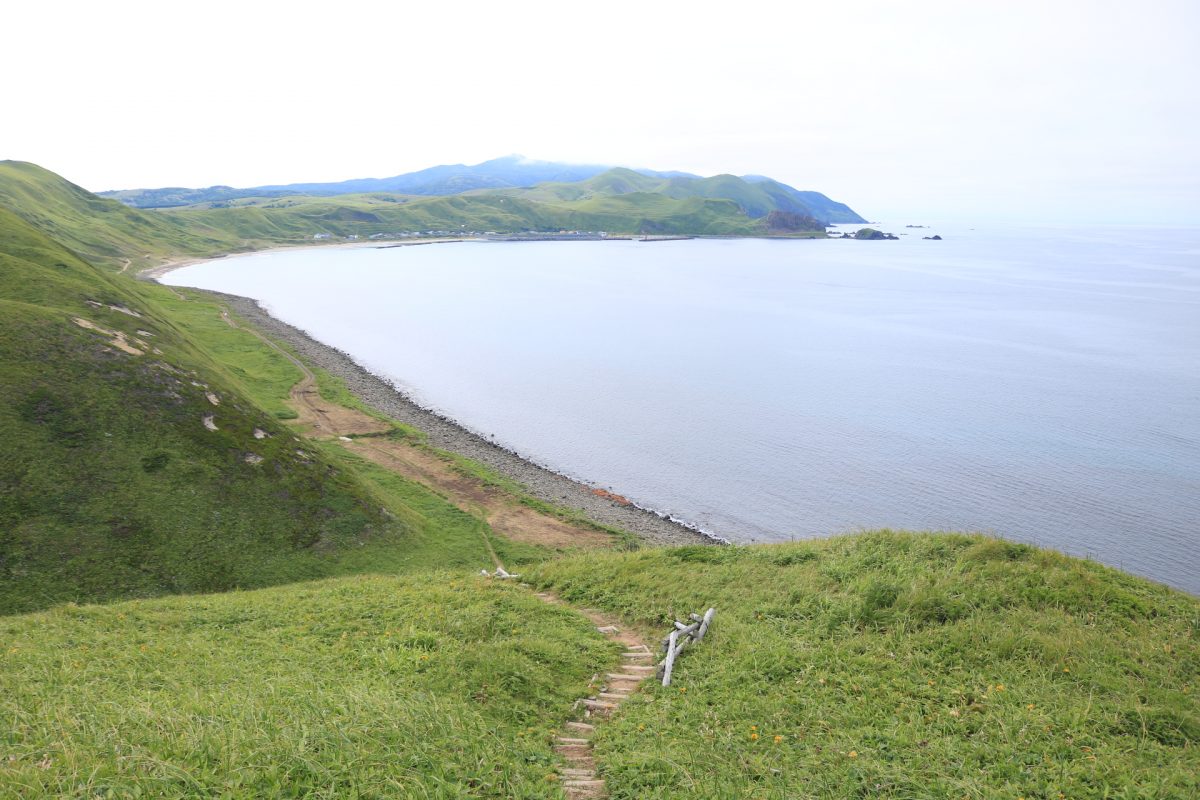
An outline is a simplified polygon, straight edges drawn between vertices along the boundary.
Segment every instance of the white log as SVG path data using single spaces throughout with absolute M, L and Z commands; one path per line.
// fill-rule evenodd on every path
M 677 654 L 676 643 L 679 636 L 679 631 L 673 631 L 669 637 L 667 653 L 663 663 L 663 671 L 662 684 L 664 687 L 669 686 L 675 658 Z
M 716 609 L 711 607 L 706 611 L 695 637 L 697 641 L 702 640 L 708 629 L 716 612 Z

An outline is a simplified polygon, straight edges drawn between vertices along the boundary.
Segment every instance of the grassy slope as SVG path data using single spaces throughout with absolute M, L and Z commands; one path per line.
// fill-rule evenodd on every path
M 545 776 L 554 770 L 549 730 L 568 716 L 572 700 L 585 690 L 591 676 L 616 660 L 613 647 L 572 611 L 546 605 L 515 586 L 440 572 L 424 572 L 408 578 L 356 577 L 256 591 L 84 607 L 64 606 L 42 613 L 0 619 L 0 797 L 321 797 L 524 798 L 561 796 Z
M 287 387 L 290 378 L 257 341 L 242 341 L 242 350 L 222 344 L 227 357 L 223 364 L 196 342 L 203 309 L 163 308 L 169 290 L 103 274 L 0 208 L 0 362 L 5 366 L 0 388 L 0 613 L 34 609 L 66 600 L 90 600 L 267 585 L 407 562 L 447 529 L 465 531 L 454 547 L 435 547 L 425 562 L 479 566 L 487 563 L 478 522 L 440 500 L 422 509 L 372 488 L 357 468 L 349 468 L 341 457 L 303 443 L 275 420 L 282 407 L 267 386 Z M 110 336 L 74 325 L 75 316 L 160 350 L 132 356 L 112 346 Z M 207 431 L 201 420 L 211 413 L 219 430 Z M 136 310 L 140 318 L 110 309 L 109 304 Z M 246 463 L 247 453 L 263 457 L 262 464 Z M 206 393 L 216 395 L 221 405 L 213 407 Z M 219 317 L 210 307 L 208 325 Z M 256 439 L 255 428 L 271 435 Z
M 797 192 L 772 180 L 750 181 L 731 175 L 719 175 L 707 178 L 672 177 L 662 178 L 644 175 L 629 169 L 615 168 L 587 180 L 571 183 L 545 183 L 527 188 L 496 190 L 479 190 L 472 195 L 494 194 L 546 203 L 574 203 L 600 197 L 617 198 L 637 193 L 656 195 L 665 199 L 686 200 L 722 200 L 734 203 L 743 214 L 757 220 L 776 210 L 810 215 L 822 220 L 853 221 L 860 219 L 851 210 L 816 193 Z
M 600 606 L 663 632 L 669 618 L 715 606 L 719 612 L 710 638 L 683 655 L 671 689 L 656 688 L 600 733 L 597 750 L 613 798 L 724 797 L 1185 798 L 1200 795 L 1200 706 L 1200 601 L 1094 563 L 981 537 L 881 533 L 794 545 L 745 548 L 688 548 L 590 556 L 545 564 L 532 577 L 576 604 Z
M 193 221 L 132 209 L 116 201 L 101 198 L 40 167 L 26 162 L 0 161 L 0 204 L 85 259 L 108 265 L 119 265 L 124 258 L 143 259 L 148 255 L 159 259 L 169 254 L 211 254 L 240 248 L 242 242 L 227 233 Z
M 725 200 L 696 198 L 674 199 L 664 194 L 614 195 L 572 202 L 557 199 L 537 200 L 488 194 L 441 197 L 415 197 L 375 193 L 335 197 L 252 198 L 230 202 L 227 207 L 197 207 L 163 210 L 161 216 L 186 221 L 188 225 L 204 225 L 226 230 L 246 239 L 303 239 L 322 232 L 340 236 L 432 230 L 465 230 L 510 232 L 530 230 L 555 231 L 563 229 L 602 230 L 617 233 L 733 234 L 738 233 L 761 233 L 761 225 L 746 217 L 735 205 Z

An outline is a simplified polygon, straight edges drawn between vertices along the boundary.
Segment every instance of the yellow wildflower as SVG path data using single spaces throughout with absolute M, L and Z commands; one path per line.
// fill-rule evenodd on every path
M 1030 710 L 1034 710 L 1035 706 L 1035 704 L 1031 703 L 1027 705 L 1027 709 Z
M 759 737 L 759 734 L 755 732 L 751 732 L 750 737 L 751 741 L 757 741 Z
M 777 744 L 781 743 L 783 741 L 783 737 L 780 735 L 775 735 L 774 738 L 774 743 Z
M 857 758 L 858 756 L 857 752 L 855 750 L 851 750 L 847 755 L 851 758 Z
M 995 691 L 1000 692 L 1004 692 L 1005 688 L 1003 684 L 996 684 L 995 689 Z

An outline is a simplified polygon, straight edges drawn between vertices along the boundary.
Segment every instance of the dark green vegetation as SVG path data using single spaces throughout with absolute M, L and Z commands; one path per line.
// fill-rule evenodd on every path
M 617 659 L 611 646 L 573 611 L 546 605 L 518 587 L 448 572 L 430 571 L 411 576 L 347 578 L 253 592 L 166 599 L 87 607 L 66 606 L 27 616 L 0 618 L 0 797 L 37 797 L 309 797 L 536 798 L 561 796 L 546 778 L 554 769 L 550 727 L 569 715 L 571 702 L 585 692 L 590 677 Z
M 275 418 L 286 415 L 277 397 L 295 380 L 265 346 L 243 332 L 240 346 L 222 340 L 220 361 L 206 348 L 203 324 L 222 326 L 217 307 L 188 307 L 163 288 L 112 275 L 91 266 L 7 210 L 0 208 L 0 529 L 0 613 L 36 609 L 56 603 L 269 585 L 403 563 L 479 566 L 488 564 L 482 524 L 418 487 L 406 487 L 405 493 L 378 491 L 357 468 L 294 435 Z M 463 532 L 443 541 L 442 530 Z
M 734 548 L 695 547 L 592 556 L 548 563 L 533 571 L 531 578 L 574 604 L 598 606 L 662 632 L 671 618 L 714 605 L 719 611 L 711 634 L 678 662 L 672 688 L 657 687 L 598 732 L 597 754 L 613 798 L 733 797 L 800 798 L 1183 798 L 1200 796 L 1200 602 L 1176 591 L 1085 561 L 981 536 L 892 534 L 883 532 L 794 545 Z
M 873 228 L 862 228 L 855 233 L 853 238 L 860 240 L 895 240 L 899 238 L 893 234 L 889 234 Z

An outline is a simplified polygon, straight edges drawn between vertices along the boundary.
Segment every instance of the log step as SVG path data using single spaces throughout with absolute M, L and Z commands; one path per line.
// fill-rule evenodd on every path
M 650 665 L 632 664 L 623 664 L 621 668 L 626 672 L 631 673 L 638 673 L 638 672 L 647 674 L 655 670 L 655 667 Z
M 616 704 L 597 700 L 585 699 L 582 702 L 587 708 L 597 710 L 610 711 L 616 707 Z
M 612 625 L 597 627 L 597 631 L 601 633 L 608 634 L 615 634 L 620 632 L 618 628 Z
M 562 768 L 559 772 L 561 776 L 566 779 L 595 779 L 596 774 L 593 770 L 587 769 Z
M 587 745 L 557 745 L 553 748 L 555 752 L 569 759 L 576 757 L 591 759 L 591 748 Z
M 588 732 L 592 732 L 595 730 L 595 726 L 586 723 L 574 721 L 568 721 L 565 726 L 576 730 Z
M 593 779 L 591 780 L 567 780 L 562 783 L 564 788 L 586 788 L 596 789 L 605 787 L 604 781 L 599 779 Z
M 598 697 L 603 700 L 619 703 L 629 698 L 629 694 L 607 692 L 599 692 Z
M 606 678 L 611 681 L 622 681 L 639 682 L 646 678 L 646 674 L 639 675 L 622 673 L 606 673 Z
M 621 654 L 624 658 L 641 660 L 642 659 L 651 659 L 652 655 L 647 652 L 625 652 Z
M 556 743 L 564 745 L 587 745 L 590 740 L 583 738 L 564 737 L 560 736 L 555 739 Z

